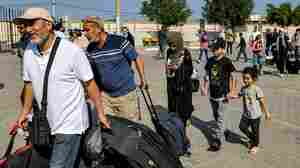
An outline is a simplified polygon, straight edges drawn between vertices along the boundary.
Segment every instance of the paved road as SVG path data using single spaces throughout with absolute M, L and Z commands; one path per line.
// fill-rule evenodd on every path
M 192 126 L 189 130 L 189 134 L 192 138 L 193 155 L 189 158 L 182 158 L 186 168 L 213 168 L 217 167 L 228 168 L 254 168 L 296 168 L 300 167 L 300 103 L 300 86 L 298 85 L 300 81 L 300 77 L 296 75 L 289 76 L 288 80 L 283 80 L 272 74 L 268 73 L 259 80 L 259 85 L 263 88 L 268 100 L 273 117 L 272 127 L 268 127 L 262 123 L 261 136 L 261 144 L 262 148 L 255 158 L 248 157 L 247 149 L 239 143 L 240 136 L 243 136 L 237 128 L 241 113 L 241 103 L 238 101 L 231 102 L 230 107 L 227 109 L 225 119 L 227 127 L 232 133 L 228 141 L 220 152 L 212 153 L 206 151 L 209 141 L 210 129 L 213 125 L 211 121 L 212 117 L 210 107 L 208 103 L 207 97 L 203 97 L 198 93 L 193 94 L 193 103 L 195 107 L 192 120 Z M 5 89 L 0 90 L 0 153 L 4 153 L 4 147 L 8 140 L 6 129 L 7 122 L 15 118 L 19 109 L 18 96 L 22 83 L 20 79 L 20 71 L 17 58 L 9 54 L 0 54 L 0 82 L 5 83 Z M 160 106 L 162 111 L 166 109 L 166 83 L 163 72 L 163 60 L 157 59 L 155 51 L 142 51 L 141 49 L 140 54 L 144 56 L 145 60 L 146 72 L 147 78 L 150 84 L 151 91 L 155 104 Z M 142 104 L 143 110 L 143 122 L 151 126 L 148 113 L 145 108 L 144 104 Z M 236 66 L 240 69 L 245 65 L 236 62 Z M 267 67 L 265 71 L 269 72 L 273 71 L 273 67 Z M 196 50 L 192 54 L 198 55 Z M 18 143 L 23 143 L 19 138 Z M 202 69 L 203 64 L 198 67 Z

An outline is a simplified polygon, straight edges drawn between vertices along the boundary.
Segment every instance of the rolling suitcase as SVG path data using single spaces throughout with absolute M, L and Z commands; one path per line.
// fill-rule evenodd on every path
M 145 102 L 150 113 L 151 119 L 153 123 L 157 133 L 162 137 L 165 142 L 170 148 L 177 156 L 178 157 L 183 155 L 187 152 L 187 148 L 186 143 L 187 142 L 184 125 L 180 118 L 177 117 L 176 113 L 168 113 L 166 119 L 162 120 L 160 118 L 153 104 L 148 87 L 146 87 L 146 95 L 144 91 L 144 90 L 141 89 L 142 94 L 145 100 Z

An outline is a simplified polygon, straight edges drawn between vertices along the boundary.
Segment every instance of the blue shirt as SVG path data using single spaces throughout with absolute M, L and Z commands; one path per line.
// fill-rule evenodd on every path
M 98 48 L 98 43 L 95 42 L 90 44 L 87 49 L 89 61 L 90 61 L 95 77 L 96 82 L 98 86 L 102 89 L 109 95 L 113 97 L 123 96 L 134 90 L 136 86 L 134 78 L 134 72 L 131 67 L 131 62 L 137 58 L 138 54 L 129 42 L 123 37 L 115 35 L 108 34 L 105 44 L 102 48 Z

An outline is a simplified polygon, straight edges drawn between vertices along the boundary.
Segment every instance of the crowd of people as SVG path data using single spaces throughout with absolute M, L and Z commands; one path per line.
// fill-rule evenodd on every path
M 282 28 L 274 28 L 274 30 L 267 29 L 265 33 L 255 32 L 251 33 L 247 40 L 245 34 L 240 32 L 237 37 L 230 29 L 226 32 L 220 34 L 219 37 L 223 38 L 226 42 L 226 55 L 236 62 L 240 61 L 240 57 L 243 55 L 245 64 L 250 60 L 253 65 L 258 71 L 260 75 L 263 74 L 263 65 L 269 64 L 273 65 L 275 64 L 279 72 L 279 77 L 284 77 L 284 75 L 287 71 L 291 71 L 296 74 L 300 67 L 300 54 L 299 50 L 300 28 L 296 29 L 296 32 L 293 32 L 291 36 L 288 34 L 286 29 Z M 207 31 L 199 31 L 200 51 L 199 61 L 201 61 L 203 53 L 207 54 L 209 41 L 207 37 Z M 296 64 L 294 68 L 289 66 L 288 62 L 291 58 L 295 60 Z M 238 52 L 233 52 L 235 44 L 239 48 Z M 293 71 L 289 69 L 296 69 Z

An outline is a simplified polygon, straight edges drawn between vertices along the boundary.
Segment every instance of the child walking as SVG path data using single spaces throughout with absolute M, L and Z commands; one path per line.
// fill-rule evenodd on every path
M 254 68 L 256 68 L 258 72 L 259 75 L 262 75 L 263 74 L 263 70 L 262 72 L 264 61 L 265 61 L 263 51 L 263 44 L 261 35 L 260 34 L 256 36 L 253 46 L 253 64 Z
M 207 151 L 215 152 L 220 150 L 225 137 L 225 126 L 224 117 L 227 106 L 229 102 L 229 97 L 230 93 L 234 90 L 236 81 L 235 80 L 233 74 L 236 70 L 232 62 L 229 58 L 225 56 L 225 49 L 226 43 L 224 39 L 218 38 L 212 46 L 212 50 L 215 55 L 209 59 L 205 67 L 206 74 L 204 78 L 204 82 L 201 88 L 202 96 L 209 96 L 210 101 L 213 114 L 217 127 L 214 131 L 215 132 L 213 141 Z
M 251 67 L 247 67 L 243 70 L 242 74 L 243 82 L 244 86 L 241 88 L 240 92 L 237 97 L 242 98 L 243 104 L 243 112 L 241 120 L 239 126 L 240 129 L 249 139 L 250 140 L 248 144 L 250 154 L 256 154 L 259 149 L 259 139 L 260 141 L 259 130 L 260 126 L 261 118 L 264 112 L 266 120 L 271 120 L 271 115 L 267 108 L 267 107 L 262 89 L 256 85 L 256 82 L 258 78 L 257 70 L 255 68 Z M 251 132 L 250 130 L 249 128 L 251 128 Z

